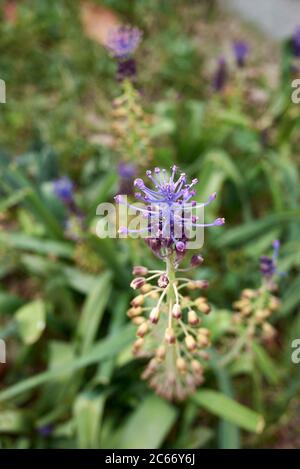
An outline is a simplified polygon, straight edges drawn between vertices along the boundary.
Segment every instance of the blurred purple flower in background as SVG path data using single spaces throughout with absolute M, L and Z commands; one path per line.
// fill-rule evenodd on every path
M 293 37 L 292 38 L 292 42 L 293 52 L 295 57 L 300 58 L 300 26 L 298 26 L 294 33 Z
M 57 197 L 63 202 L 67 204 L 73 202 L 74 190 L 74 185 L 70 178 L 66 177 L 68 176 L 64 176 L 54 181 L 54 192 Z
M 121 81 L 127 78 L 135 78 L 137 70 L 136 65 L 136 61 L 132 58 L 128 58 L 130 59 L 118 61 L 117 78 L 118 81 Z
M 142 37 L 142 32 L 138 28 L 127 25 L 122 25 L 111 30 L 107 40 L 106 45 L 112 56 L 116 58 L 118 62 L 117 76 L 117 80 L 121 81 L 125 79 L 134 79 L 136 75 L 136 63 L 132 56 L 132 55 L 140 44 Z
M 276 239 L 273 243 L 273 247 L 274 251 L 272 257 L 266 256 L 261 256 L 260 261 L 260 270 L 263 277 L 267 280 L 271 280 L 273 276 L 277 273 L 278 273 L 277 268 L 277 262 L 280 246 L 280 241 Z
M 133 194 L 133 181 L 137 174 L 137 167 L 132 163 L 121 161 L 118 166 L 119 182 L 120 186 L 119 187 L 119 192 L 123 194 L 129 195 Z
M 233 49 L 236 62 L 239 67 L 244 67 L 246 60 L 250 50 L 250 48 L 247 42 L 243 41 L 235 41 L 233 44 Z
M 138 28 L 127 25 L 121 25 L 111 31 L 107 40 L 107 47 L 113 56 L 119 59 L 126 59 L 131 56 L 137 48 L 141 40 L 142 36 L 142 32 Z
M 49 425 L 45 425 L 39 428 L 38 427 L 38 431 L 39 435 L 45 438 L 46 438 L 52 435 L 54 429 L 52 425 L 48 424 Z
M 227 64 L 224 57 L 220 57 L 218 61 L 218 65 L 214 75 L 212 84 L 213 88 L 216 92 L 219 92 L 223 90 L 226 84 L 228 79 L 228 75 Z

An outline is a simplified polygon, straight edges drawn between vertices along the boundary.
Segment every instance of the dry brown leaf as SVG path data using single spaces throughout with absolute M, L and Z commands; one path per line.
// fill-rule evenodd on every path
M 110 30 L 120 24 L 120 20 L 115 12 L 108 8 L 100 5 L 96 5 L 90 2 L 82 1 L 80 8 L 81 20 L 83 25 L 84 33 L 90 38 L 103 45 L 105 45 L 107 40 L 108 34 Z
M 15 23 L 17 19 L 17 1 L 15 0 L 7 0 L 4 4 L 3 8 L 3 12 L 5 20 L 10 23 Z

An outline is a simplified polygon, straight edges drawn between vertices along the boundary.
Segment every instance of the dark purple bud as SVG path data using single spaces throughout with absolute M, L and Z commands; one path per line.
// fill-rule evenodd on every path
M 133 279 L 130 285 L 134 290 L 141 288 L 146 282 L 145 278 L 141 277 L 140 277 Z
M 203 262 L 204 260 L 202 256 L 200 255 L 193 255 L 190 262 L 191 266 L 195 267 L 200 266 Z
M 213 89 L 218 92 L 222 91 L 227 83 L 228 79 L 228 75 L 227 66 L 225 59 L 221 57 L 218 62 L 218 65 L 214 76 L 213 79 L 212 86 L 213 84 Z
M 133 80 L 136 78 L 137 72 L 136 63 L 134 59 L 132 58 L 128 58 L 130 59 L 123 60 L 119 60 L 118 63 L 117 74 L 116 76 L 118 81 L 122 81 L 126 79 L 130 79 Z
M 168 278 L 166 274 L 163 274 L 159 277 L 158 282 L 158 286 L 161 288 L 166 288 L 168 286 L 169 282 Z
M 292 45 L 293 53 L 296 58 L 299 58 L 300 56 L 300 26 L 299 26 L 294 33 L 293 37 L 292 38 Z

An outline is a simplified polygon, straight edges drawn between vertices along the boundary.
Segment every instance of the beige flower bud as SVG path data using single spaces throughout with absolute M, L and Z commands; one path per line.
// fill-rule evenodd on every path
M 187 347 L 189 351 L 194 351 L 197 345 L 195 340 L 193 336 L 189 334 L 185 338 L 185 342 Z
M 142 308 L 140 307 L 134 307 L 130 308 L 127 312 L 127 316 L 130 318 L 132 318 L 138 316 L 142 313 Z
M 248 299 L 252 299 L 256 297 L 257 295 L 255 291 L 256 290 L 248 289 L 244 289 L 242 292 L 242 297 Z
M 187 365 L 185 360 L 181 357 L 178 357 L 176 361 L 176 367 L 180 373 L 184 374 L 187 370 Z
M 158 347 L 156 351 L 155 356 L 158 361 L 163 361 L 165 359 L 166 353 L 166 347 L 163 345 L 162 345 Z
M 142 293 L 145 294 L 151 291 L 152 287 L 152 285 L 148 283 L 147 283 L 143 285 L 140 290 L 141 290 Z
M 181 317 L 182 315 L 180 306 L 178 305 L 180 304 L 174 304 L 173 308 L 172 309 L 172 316 L 176 319 L 182 318 Z
M 133 344 L 133 352 L 135 353 L 139 351 L 142 347 L 144 343 L 144 339 L 142 338 L 138 338 Z
M 173 328 L 170 328 L 168 327 L 165 332 L 165 338 L 166 342 L 170 344 L 174 344 L 176 341 L 176 336 L 175 336 Z
M 199 319 L 195 311 L 191 310 L 189 310 L 188 313 L 188 323 L 193 326 L 197 325 L 199 323 Z
M 197 338 L 198 345 L 201 347 L 206 347 L 208 346 L 210 342 L 209 343 L 209 339 L 206 334 L 204 334 L 198 333 Z
M 270 307 L 271 311 L 275 311 L 278 310 L 281 304 L 280 300 L 274 296 L 271 296 L 269 303 L 269 309 Z
M 256 311 L 255 316 L 257 320 L 262 321 L 269 317 L 271 315 L 271 311 L 269 309 L 265 308 L 266 309 L 260 309 Z
M 146 321 L 144 317 L 140 316 L 136 316 L 138 317 L 133 317 L 131 321 L 134 325 L 138 326 L 142 324 L 142 323 Z
M 211 310 L 211 308 L 209 304 L 205 302 L 203 302 L 197 306 L 199 311 L 203 313 L 204 314 L 209 314 L 209 313 Z
M 158 322 L 159 318 L 159 316 L 160 312 L 158 307 L 155 307 L 151 310 L 149 318 L 152 323 L 155 324 Z
M 276 329 L 270 324 L 266 322 L 262 325 L 263 334 L 264 338 L 268 339 L 272 339 L 276 334 Z
M 131 305 L 135 307 L 141 306 L 144 302 L 144 295 L 140 294 L 131 301 Z
M 154 300 L 158 300 L 159 299 L 159 295 L 156 291 L 152 291 L 149 295 L 150 298 Z
M 148 322 L 143 322 L 138 328 L 137 332 L 137 336 L 140 337 L 144 337 L 144 335 L 148 332 L 149 328 L 148 324 L 146 323 Z
M 194 359 L 193 361 L 192 359 L 191 366 L 193 371 L 198 374 L 203 374 L 204 370 L 204 368 L 200 363 L 199 361 Z

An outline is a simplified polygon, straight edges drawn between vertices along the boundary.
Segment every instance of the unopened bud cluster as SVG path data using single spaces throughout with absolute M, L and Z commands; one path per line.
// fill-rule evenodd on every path
M 280 301 L 271 291 L 262 287 L 256 290 L 252 289 L 247 289 L 243 290 L 240 299 L 233 304 L 234 307 L 237 312 L 233 316 L 234 323 L 237 325 L 246 325 L 250 326 L 252 335 L 260 337 L 266 340 L 274 338 L 276 334 L 276 329 L 270 324 L 269 319 L 274 312 L 277 311 L 280 306 Z
M 139 292 L 131 302 L 131 306 L 127 313 L 137 328 L 136 334 L 137 338 L 133 345 L 133 354 L 138 357 L 149 357 L 150 359 L 141 377 L 148 380 L 151 387 L 159 394 L 168 399 L 183 400 L 203 382 L 204 362 L 209 356 L 205 350 L 210 344 L 210 334 L 209 330 L 201 326 L 202 316 L 210 313 L 210 306 L 200 290 L 207 288 L 208 283 L 203 280 L 193 281 L 187 278 L 175 277 L 175 272 L 170 264 L 166 271 L 149 271 L 145 266 L 136 266 L 133 270 L 134 278 L 131 283 L 131 287 Z M 199 265 L 194 257 L 192 267 Z
M 112 118 L 112 128 L 115 138 L 115 148 L 122 157 L 123 161 L 131 161 L 137 164 L 147 164 L 151 158 L 151 148 L 150 143 L 149 130 L 151 123 L 151 118 L 144 111 L 140 103 L 140 96 L 130 81 L 127 80 L 122 83 L 123 93 L 120 97 L 116 98 L 113 103 Z

